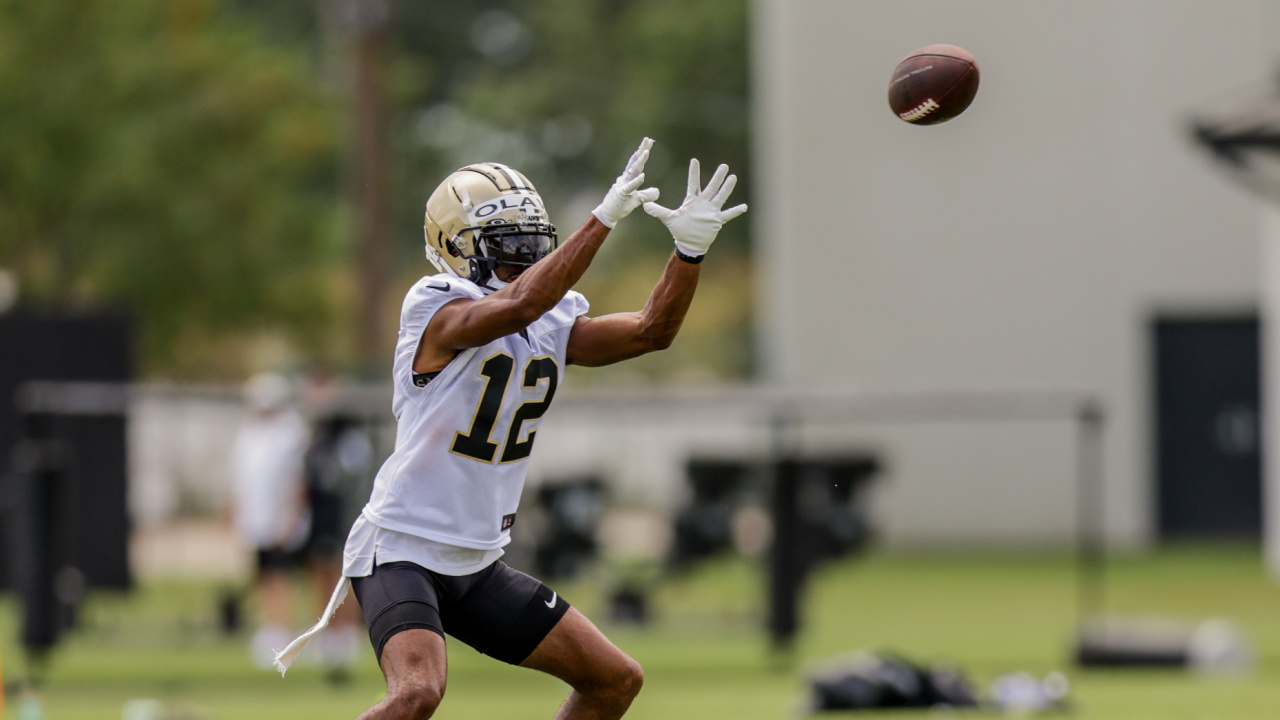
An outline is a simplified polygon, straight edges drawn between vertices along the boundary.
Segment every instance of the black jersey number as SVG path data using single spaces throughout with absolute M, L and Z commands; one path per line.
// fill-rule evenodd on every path
M 547 388 L 543 400 L 525 402 L 516 410 L 506 441 L 501 460 L 503 463 L 517 461 L 529 457 L 537 430 L 531 430 L 526 440 L 520 443 L 519 438 L 525 423 L 541 418 L 549 406 L 557 389 L 558 369 L 554 359 L 549 357 L 533 358 L 526 366 L 522 386 L 527 389 L 536 388 L 543 379 L 547 380 Z
M 485 462 L 492 462 L 498 448 L 497 444 L 490 441 L 490 437 L 505 396 L 506 387 L 514 366 L 514 358 L 505 354 L 499 354 L 487 359 L 481 366 L 480 375 L 486 378 L 486 383 L 477 407 L 470 429 L 466 434 L 456 433 L 452 448 L 452 452 Z
M 498 444 L 490 440 L 516 363 L 510 355 L 501 353 L 485 360 L 479 374 L 487 380 L 469 430 L 465 434 L 457 432 L 451 449 L 455 453 L 487 463 L 492 462 L 499 448 Z M 548 380 L 547 391 L 541 400 L 524 402 L 516 411 L 504 445 L 506 446 L 501 458 L 501 462 L 512 462 L 529 457 L 536 431 L 531 431 L 525 442 L 518 442 L 524 423 L 542 417 L 553 398 L 557 386 L 558 366 L 552 357 L 532 358 L 524 369 L 523 388 L 536 388 L 543 379 Z

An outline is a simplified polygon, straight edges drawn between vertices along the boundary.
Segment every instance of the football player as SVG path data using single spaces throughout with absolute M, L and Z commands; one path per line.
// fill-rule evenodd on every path
M 362 720 L 428 718 L 439 704 L 447 686 L 445 633 L 498 660 L 552 674 L 573 688 L 556 718 L 619 718 L 642 686 L 642 669 L 554 590 L 499 561 L 513 525 L 537 429 L 570 363 L 599 367 L 670 346 L 694 297 L 702 259 L 724 223 L 746 211 L 745 205 L 722 209 L 737 180 L 721 164 L 703 189 L 697 159 L 690 162 L 686 199 L 677 209 L 655 205 L 658 189 L 641 189 L 652 140 L 645 139 L 588 220 L 557 247 L 557 233 L 533 184 L 517 170 L 494 162 L 469 165 L 448 176 L 427 200 L 425 223 L 427 256 L 441 272 L 415 283 L 403 303 L 395 358 L 393 411 L 398 423 L 395 449 L 377 475 L 371 497 L 349 534 L 344 554 L 344 576 L 321 622 L 277 657 L 282 673 L 309 636 L 321 630 L 351 584 L 357 596 L 387 684 L 386 698 L 358 717 Z M 615 225 L 640 205 L 668 226 L 677 248 L 642 311 L 591 318 L 585 297 L 572 290 Z

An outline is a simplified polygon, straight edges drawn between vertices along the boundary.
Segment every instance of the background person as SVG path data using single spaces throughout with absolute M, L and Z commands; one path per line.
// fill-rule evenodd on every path
M 374 450 L 368 435 L 356 420 L 335 408 L 327 408 L 315 419 L 311 442 L 304 456 L 305 489 L 310 518 L 310 531 L 305 550 L 305 558 L 318 611 L 323 611 L 332 589 L 341 577 L 343 544 L 359 505 L 350 498 L 361 489 L 367 490 L 366 480 L 371 472 Z M 335 682 L 345 681 L 362 645 L 363 628 L 358 604 L 346 603 L 339 608 L 329 628 L 314 641 L 319 662 L 327 671 L 328 679 Z
M 281 375 L 268 373 L 253 377 L 246 385 L 244 395 L 252 414 L 237 433 L 232 449 L 231 505 L 233 525 L 247 545 L 254 550 L 256 567 L 255 581 L 260 607 L 258 626 L 250 645 L 252 659 L 259 667 L 270 668 L 275 651 L 287 644 L 291 636 L 290 624 L 292 595 L 290 573 L 299 566 L 299 552 L 307 541 L 310 522 L 304 499 L 303 459 L 311 435 L 307 422 L 292 405 L 289 382 Z

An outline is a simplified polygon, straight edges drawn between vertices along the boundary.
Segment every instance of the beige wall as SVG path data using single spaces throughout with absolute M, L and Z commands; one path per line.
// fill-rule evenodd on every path
M 1156 311 L 1250 310 L 1258 305 L 1259 219 L 1256 202 L 1227 183 L 1186 137 L 1187 112 L 1231 89 L 1268 79 L 1275 64 L 1276 13 L 1260 0 L 1213 3 L 1196 0 L 1081 0 L 1067 4 L 1013 0 L 757 0 L 755 19 L 756 165 L 760 336 L 769 380 L 786 384 L 836 383 L 876 388 L 1072 387 L 1097 392 L 1109 412 L 1106 456 L 1108 528 L 1114 541 L 1140 544 L 1152 531 L 1148 323 Z M 888 541 L 896 543 L 1039 542 L 1065 539 L 1072 527 L 1070 426 L 963 427 L 941 424 L 909 429 L 872 427 L 866 433 L 896 458 L 892 477 L 876 504 Z M 973 51 L 983 72 L 975 104 L 957 120 L 935 127 L 910 127 L 890 113 L 884 96 L 893 65 L 914 48 L 943 41 Z

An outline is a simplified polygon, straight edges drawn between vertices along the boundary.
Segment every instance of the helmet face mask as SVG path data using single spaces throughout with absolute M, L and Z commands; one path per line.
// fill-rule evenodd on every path
M 548 223 L 495 223 L 480 230 L 480 249 L 485 258 L 497 265 L 527 268 L 550 253 L 557 245 L 557 235 L 554 227 Z
M 517 170 L 495 163 L 483 163 L 464 167 L 446 178 L 428 199 L 424 223 L 427 256 L 441 271 L 482 283 L 499 265 L 526 269 L 556 248 L 557 242 L 556 229 L 549 221 L 541 198 L 531 183 Z

